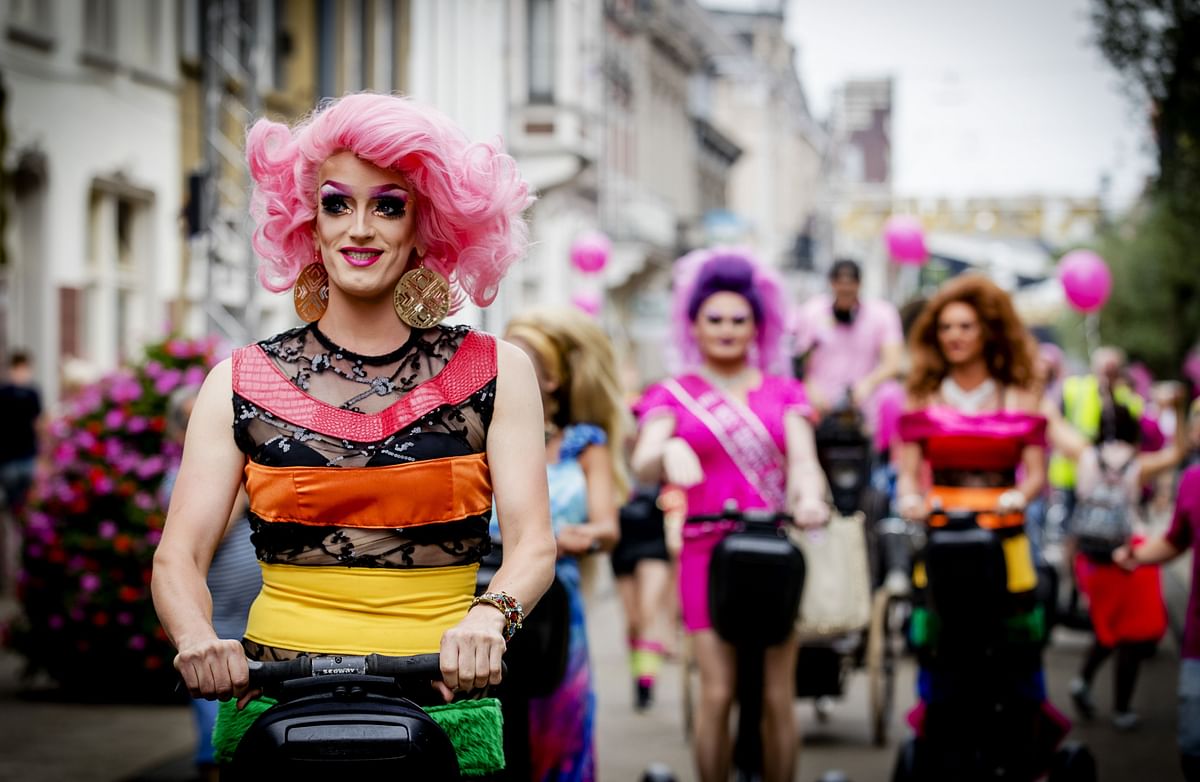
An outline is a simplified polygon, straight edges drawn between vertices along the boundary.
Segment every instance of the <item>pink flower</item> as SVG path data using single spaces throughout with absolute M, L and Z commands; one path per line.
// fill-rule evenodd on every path
M 190 386 L 197 386 L 202 384 L 206 376 L 206 371 L 202 366 L 190 366 L 184 373 L 183 378 L 183 384 Z
M 138 434 L 144 432 L 147 428 L 148 424 L 145 418 L 140 416 L 132 416 L 128 421 L 126 428 L 129 433 Z
M 129 639 L 128 644 L 129 648 L 140 651 L 145 649 L 146 645 L 146 640 L 144 636 L 140 635 L 135 635 Z
M 53 451 L 53 459 L 60 464 L 73 461 L 78 457 L 78 452 L 76 448 L 68 442 L 62 442 Z
M 118 404 L 123 404 L 135 401 L 142 397 L 143 391 L 141 384 L 133 377 L 127 374 L 122 374 L 115 377 L 109 389 L 109 399 Z
M 116 619 L 119 624 L 127 626 L 131 624 L 133 620 L 132 614 L 126 611 L 123 611 L 117 614 Z
M 104 424 L 107 429 L 112 430 L 119 429 L 125 421 L 125 415 L 122 410 L 118 408 L 113 408 L 104 416 Z
M 160 542 L 162 534 L 161 530 L 153 529 L 147 531 L 145 535 L 146 543 L 152 546 L 156 546 Z
M 182 372 L 175 369 L 166 369 L 155 379 L 154 386 L 155 391 L 160 394 L 165 395 L 169 394 L 178 387 L 183 376 Z
M 114 483 L 108 476 L 104 476 L 95 481 L 93 488 L 97 495 L 106 495 L 111 494 L 114 488 Z
M 165 465 L 163 459 L 159 456 L 152 456 L 139 461 L 135 468 L 135 473 L 139 478 L 143 480 L 162 473 Z
M 117 524 L 110 520 L 103 520 L 98 526 L 98 533 L 102 539 L 112 539 L 117 534 L 118 528 Z
M 146 511 L 152 510 L 156 505 L 154 498 L 150 495 L 144 492 L 138 492 L 134 498 L 134 505 L 141 510 Z
M 60 630 L 64 625 L 65 623 L 62 615 L 51 615 L 48 619 L 48 626 L 54 630 Z
M 105 460 L 111 463 L 115 462 L 122 456 L 124 449 L 124 445 L 119 439 L 110 437 L 104 440 L 104 448 Z
M 94 592 L 100 587 L 101 583 L 100 577 L 93 573 L 85 573 L 80 579 L 80 588 L 86 593 L 90 593 Z

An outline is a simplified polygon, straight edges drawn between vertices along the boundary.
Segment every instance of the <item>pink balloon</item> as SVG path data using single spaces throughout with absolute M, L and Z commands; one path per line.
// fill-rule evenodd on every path
M 579 235 L 572 244 L 570 250 L 570 257 L 573 264 L 579 271 L 590 274 L 599 272 L 606 266 L 611 250 L 611 243 L 606 235 L 598 231 L 588 231 Z
M 589 315 L 594 316 L 598 315 L 602 307 L 602 298 L 600 294 L 594 291 L 588 290 L 581 290 L 573 294 L 571 298 L 572 304 L 579 309 Z
M 1063 257 L 1059 263 L 1058 275 L 1067 299 L 1076 310 L 1087 313 L 1095 311 L 1103 307 L 1110 295 L 1112 286 L 1111 274 L 1105 261 L 1097 254 L 1089 250 L 1074 250 Z
M 909 265 L 923 265 L 928 257 L 922 226 L 916 218 L 906 215 L 893 215 L 885 222 L 884 237 L 890 257 L 897 263 Z

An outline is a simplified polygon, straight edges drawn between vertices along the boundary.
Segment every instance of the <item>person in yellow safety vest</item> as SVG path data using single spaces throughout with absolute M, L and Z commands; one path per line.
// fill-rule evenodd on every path
M 1125 362 L 1124 352 L 1114 347 L 1100 347 L 1093 354 L 1091 363 L 1092 375 L 1067 377 L 1062 386 L 1060 411 L 1064 420 L 1090 441 L 1098 434 L 1101 419 L 1103 391 L 1111 388 L 1114 401 L 1129 410 L 1137 420 L 1142 416 L 1146 402 L 1123 381 L 1122 372 Z M 1048 480 L 1052 488 L 1065 493 L 1072 502 L 1075 485 L 1075 462 L 1061 453 L 1053 453 L 1048 468 Z

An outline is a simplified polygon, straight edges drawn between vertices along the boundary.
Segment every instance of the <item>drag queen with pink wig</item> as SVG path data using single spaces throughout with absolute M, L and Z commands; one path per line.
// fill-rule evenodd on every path
M 826 484 L 816 457 L 812 431 L 806 418 L 809 408 L 802 384 L 784 374 L 786 358 L 783 348 L 784 301 L 777 278 L 745 251 L 734 248 L 696 251 L 677 261 L 672 304 L 672 328 L 678 375 L 648 389 L 639 406 L 641 432 L 632 461 L 640 479 L 675 484 L 686 488 L 688 515 L 719 514 L 730 499 L 742 510 L 764 509 L 791 512 L 800 526 L 817 526 L 827 521 Z M 725 782 L 730 773 L 731 743 L 728 724 L 735 691 L 736 649 L 718 637 L 711 625 L 707 595 L 708 566 L 714 547 L 728 530 L 685 527 L 679 577 L 684 624 L 692 639 L 699 667 L 701 691 L 693 742 L 701 782 Z M 798 743 L 792 707 L 798 642 L 794 637 L 767 649 L 764 664 L 764 769 L 770 782 L 792 780 Z
M 512 160 L 497 144 L 475 144 L 438 111 L 398 96 L 355 94 L 327 103 L 294 128 L 263 119 L 252 125 L 247 142 L 261 280 L 272 291 L 292 289 L 298 316 L 308 324 L 245 347 L 210 372 L 196 403 L 165 529 L 155 560 L 152 591 L 160 618 L 178 652 L 175 664 L 193 697 L 224 699 L 216 743 L 226 759 L 236 743 L 233 695 L 251 712 L 246 659 L 288 659 L 304 654 L 441 654 L 441 697 L 499 682 L 504 646 L 552 580 L 556 551 L 549 519 L 539 386 L 525 353 L 484 333 L 439 322 L 468 299 L 483 307 L 494 299 L 501 276 L 524 252 L 528 234 L 521 213 L 533 201 Z M 220 639 L 212 629 L 205 575 L 239 487 L 244 484 L 263 583 L 242 639 Z M 490 546 L 488 523 L 494 506 L 504 536 L 505 560 L 484 596 L 474 598 L 477 564 Z

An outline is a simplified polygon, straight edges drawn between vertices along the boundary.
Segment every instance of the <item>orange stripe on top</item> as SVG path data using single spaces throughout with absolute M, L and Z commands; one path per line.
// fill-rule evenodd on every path
M 1024 522 L 1024 514 L 1019 512 L 1002 514 L 996 512 L 999 496 L 1012 487 L 967 487 L 933 486 L 928 494 L 931 505 L 939 505 L 945 511 L 977 511 L 976 524 L 985 529 L 997 529 L 1021 526 Z M 945 526 L 946 518 L 935 513 L 930 516 L 929 525 L 935 527 Z
M 311 525 L 374 528 L 401 528 L 457 520 L 490 512 L 493 500 L 486 454 L 474 454 L 379 467 L 338 468 L 334 467 L 270 467 L 248 462 L 244 470 L 251 512 L 267 522 L 290 522 Z

